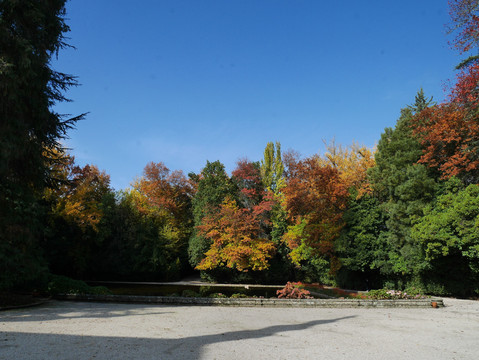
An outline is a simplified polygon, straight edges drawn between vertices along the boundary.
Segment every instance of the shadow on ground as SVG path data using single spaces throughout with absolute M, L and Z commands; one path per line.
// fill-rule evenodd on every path
M 0 318 L 1 322 L 40 322 L 79 318 L 87 319 L 90 318 L 110 318 L 130 316 L 146 316 L 172 313 L 169 311 L 162 311 L 162 307 L 135 306 L 135 304 L 131 304 L 126 308 L 121 308 L 113 307 L 107 303 L 68 303 L 64 302 L 61 307 L 45 305 L 42 307 L 42 311 L 31 311 L 28 309 L 8 310 L 0 314 Z
M 325 320 L 315 320 L 299 324 L 277 325 L 254 330 L 241 330 L 214 334 L 175 338 L 163 338 L 158 334 L 151 333 L 152 338 L 135 338 L 133 333 L 130 337 L 113 337 L 34 333 L 12 332 L 0 332 L 0 358 L 51 359 L 125 359 L 129 358 L 142 359 L 200 359 L 205 347 L 212 344 L 252 339 L 266 338 L 274 336 L 280 336 L 284 333 L 304 330 L 310 328 L 353 318 L 355 316 L 346 316 L 338 318 Z M 230 354 L 231 358 L 237 358 L 232 354 Z M 92 318 L 94 314 L 89 314 Z

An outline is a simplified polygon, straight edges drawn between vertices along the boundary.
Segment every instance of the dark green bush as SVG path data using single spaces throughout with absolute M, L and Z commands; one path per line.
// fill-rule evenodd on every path
M 47 285 L 46 291 L 49 295 L 66 294 L 84 294 L 105 295 L 112 293 L 106 288 L 101 286 L 93 287 L 87 285 L 84 281 L 72 279 L 65 276 L 51 275 Z
M 231 298 L 246 298 L 249 297 L 245 294 L 239 293 L 235 293 L 231 295 Z
M 198 293 L 192 290 L 187 289 L 182 292 L 181 296 L 186 297 L 200 297 L 202 296 Z

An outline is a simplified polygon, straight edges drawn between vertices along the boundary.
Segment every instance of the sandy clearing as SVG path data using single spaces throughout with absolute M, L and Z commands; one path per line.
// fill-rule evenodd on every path
M 36 308 L 0 312 L 0 359 L 252 359 L 289 359 L 293 358 L 316 359 L 320 357 L 324 359 L 476 359 L 479 352 L 479 301 L 445 299 L 446 307 L 441 309 L 367 308 L 332 309 L 328 308 L 256 308 L 180 306 L 67 302 L 54 301 Z

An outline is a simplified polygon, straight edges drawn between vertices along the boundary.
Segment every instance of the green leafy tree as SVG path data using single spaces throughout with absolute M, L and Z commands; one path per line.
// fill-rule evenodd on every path
M 336 244 L 336 248 L 340 258 L 342 266 L 338 275 L 338 279 L 339 285 L 348 288 L 361 289 L 382 288 L 382 281 L 381 270 L 388 261 L 388 252 L 387 243 L 383 238 L 385 231 L 387 230 L 385 222 L 385 215 L 380 206 L 379 199 L 370 195 L 366 195 L 359 198 L 352 196 L 343 217 L 345 226 Z
M 464 188 L 460 181 L 454 177 L 447 182 L 445 193 L 437 198 L 437 201 L 424 209 L 424 216 L 419 219 L 412 230 L 412 236 L 419 241 L 424 250 L 426 258 L 432 270 L 430 273 L 435 274 L 428 279 L 432 283 L 438 285 L 432 290 L 442 287 L 443 292 L 467 295 L 479 294 L 479 185 L 472 184 Z
M 286 186 L 285 169 L 282 157 L 281 146 L 279 142 L 268 142 L 264 151 L 264 156 L 261 162 L 261 177 L 264 189 L 269 193 L 273 201 L 273 205 L 269 215 L 271 226 L 270 236 L 276 248 L 275 256 L 270 260 L 271 267 L 268 273 L 267 281 L 271 283 L 283 283 L 294 278 L 295 268 L 288 257 L 290 250 L 282 239 L 288 228 L 288 213 L 286 207 L 286 200 L 284 191 Z
M 184 247 L 184 235 L 180 229 L 176 227 L 171 217 L 151 204 L 149 199 L 135 189 L 129 189 L 115 193 L 111 193 L 104 197 L 102 203 L 103 216 L 98 225 L 97 241 L 98 246 L 90 261 L 91 272 L 88 278 L 103 280 L 155 281 L 166 281 L 179 280 L 189 267 L 187 266 L 186 251 Z
M 276 193 L 280 191 L 281 187 L 284 187 L 284 166 L 282 161 L 281 148 L 281 144 L 278 142 L 276 142 L 276 147 L 273 142 L 268 142 L 266 147 L 264 151 L 264 158 L 261 162 L 261 176 L 263 183 L 264 187 L 271 190 Z
M 64 35 L 69 29 L 65 22 L 65 0 L 27 0 L 23 1 L 9 0 L 1 0 L 0 6 L 0 132 L 2 139 L 0 145 L 0 289 L 28 283 L 39 277 L 45 268 L 42 264 L 38 243 L 43 227 L 41 216 L 42 210 L 38 202 L 45 186 L 51 183 L 50 164 L 53 160 L 52 151 L 61 147 L 59 141 L 80 116 L 68 119 L 51 110 L 54 103 L 65 101 L 64 92 L 68 87 L 77 84 L 74 77 L 52 70 L 50 58 L 66 46 Z

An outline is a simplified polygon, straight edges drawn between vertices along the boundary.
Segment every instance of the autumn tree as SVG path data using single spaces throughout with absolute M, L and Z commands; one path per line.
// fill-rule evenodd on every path
M 477 183 L 479 179 L 479 149 L 478 95 L 479 67 L 478 56 L 472 56 L 461 63 L 458 67 L 460 71 L 455 85 L 452 89 L 447 102 L 427 109 L 421 112 L 415 117 L 414 130 L 419 139 L 424 150 L 420 162 L 439 171 L 442 179 L 447 179 L 453 176 L 459 177 L 466 183 Z M 453 0 L 449 1 L 451 19 L 450 32 L 454 32 L 456 36 L 453 42 L 453 47 L 463 54 L 477 48 L 479 36 L 479 2 L 475 0 Z
M 197 268 L 204 270 L 209 270 L 222 267 L 226 267 L 242 271 L 262 271 L 268 269 L 270 265 L 269 261 L 275 253 L 276 247 L 274 242 L 270 238 L 271 229 L 270 212 L 275 204 L 272 191 L 264 186 L 259 163 L 250 162 L 246 160 L 240 160 L 232 174 L 232 180 L 237 189 L 237 201 L 227 197 L 216 212 L 212 212 L 203 218 L 202 223 L 199 227 L 200 234 L 212 241 L 211 245 L 204 258 Z
M 162 163 L 155 163 L 151 162 L 145 166 L 143 176 L 135 181 L 129 194 L 125 199 L 133 203 L 144 218 L 140 222 L 149 223 L 148 227 L 153 227 L 152 239 L 142 244 L 146 255 L 143 261 L 151 264 L 150 268 L 143 266 L 142 272 L 157 273 L 159 278 L 166 276 L 171 279 L 179 276 L 182 270 L 186 269 L 188 240 L 191 235 L 193 223 L 192 219 L 191 203 L 194 189 L 191 184 L 181 171 L 171 171 Z M 172 268 L 171 264 L 176 264 Z
M 459 51 L 459 53 L 464 54 L 477 47 L 479 43 L 479 0 L 449 0 L 449 13 L 451 18 L 451 22 L 448 29 L 449 33 L 455 34 L 455 38 L 451 43 L 452 47 Z M 457 68 L 461 68 L 469 65 L 479 59 L 478 55 L 473 55 L 462 62 Z
M 180 170 L 171 171 L 162 163 L 155 163 L 151 162 L 145 166 L 143 176 L 132 184 L 133 189 L 137 191 L 146 198 L 149 207 L 160 212 L 165 216 L 169 217 L 174 225 L 179 228 L 182 227 L 184 232 L 188 232 L 191 227 L 191 200 L 193 196 L 194 190 L 192 185 Z
M 0 5 L 0 132 L 2 140 L 0 146 L 0 288 L 29 283 L 38 277 L 46 270 L 39 255 L 38 242 L 42 235 L 42 209 L 38 202 L 44 188 L 50 181 L 49 169 L 51 158 L 51 153 L 43 151 L 61 148 L 59 140 L 65 137 L 67 131 L 81 116 L 73 118 L 64 117 L 51 110 L 54 104 L 65 101 L 64 91 L 76 83 L 74 77 L 56 71 L 51 68 L 51 58 L 66 46 L 64 35 L 69 29 L 65 22 L 65 0 L 40 1 L 36 0 L 15 1 L 11 0 L 2 0 Z
M 337 238 L 343 225 L 342 216 L 347 202 L 348 194 L 347 189 L 340 180 L 339 171 L 330 166 L 323 166 L 317 155 L 303 160 L 295 161 L 289 158 L 287 184 L 284 190 L 290 225 L 283 238 L 291 251 L 289 255 L 293 263 L 300 265 L 306 261 L 315 268 L 318 276 L 322 276 L 322 281 L 327 281 L 328 276 L 335 273 L 340 268 L 334 249 L 334 242 Z
M 456 85 L 452 90 L 449 102 L 426 109 L 418 114 L 414 119 L 414 132 L 418 137 L 423 148 L 422 155 L 419 162 L 439 171 L 443 180 L 455 176 L 459 177 L 466 183 L 477 183 L 479 179 L 479 144 L 478 99 L 479 64 L 474 64 L 461 71 Z
M 48 215 L 48 224 L 45 239 L 44 250 L 48 260 L 51 270 L 56 273 L 77 277 L 85 276 L 92 269 L 93 258 L 100 244 L 99 225 L 103 216 L 103 198 L 112 192 L 109 183 L 109 176 L 93 165 L 86 165 L 82 167 L 76 165 L 73 157 L 66 154 L 58 153 L 58 161 L 53 171 L 59 184 L 55 189 L 46 189 L 44 199 L 51 206 Z
M 208 160 L 206 165 L 201 172 L 199 176 L 190 175 L 190 178 L 196 178 L 197 181 L 196 188 L 197 189 L 192 201 L 192 207 L 194 224 L 195 228 L 192 235 L 189 240 L 188 250 L 190 263 L 194 268 L 199 264 L 204 257 L 206 252 L 210 248 L 211 240 L 201 235 L 197 230 L 202 223 L 204 217 L 213 214 L 218 211 L 219 207 L 229 195 L 234 200 L 237 192 L 234 184 L 226 173 L 224 166 L 220 161 L 210 162 Z
M 326 153 L 318 159 L 323 166 L 330 166 L 338 171 L 338 179 L 348 191 L 349 195 L 342 219 L 344 226 L 341 230 L 340 234 L 334 242 L 334 250 L 341 263 L 341 267 L 335 278 L 336 282 L 344 286 L 353 288 L 368 288 L 378 283 L 378 269 L 381 265 L 381 260 L 384 256 L 382 243 L 379 237 L 384 221 L 382 213 L 379 208 L 377 199 L 372 196 L 372 188 L 368 176 L 368 172 L 375 164 L 374 154 L 372 150 L 357 144 L 346 146 L 337 145 L 334 140 L 326 145 Z
M 202 223 L 198 228 L 201 235 L 211 240 L 211 244 L 203 259 L 196 268 L 202 270 L 209 270 L 224 266 L 241 271 L 246 271 L 250 270 L 257 271 L 265 270 L 269 267 L 268 260 L 274 254 L 275 248 L 274 244 L 263 231 L 261 215 L 271 209 L 263 204 L 257 205 L 252 208 L 239 208 L 236 201 L 226 198 L 224 202 L 220 205 L 218 212 L 212 213 L 203 218 Z
M 321 162 L 338 170 L 341 182 L 343 183 L 346 188 L 354 192 L 359 197 L 371 191 L 367 176 L 367 172 L 375 163 L 373 151 L 363 146 L 356 144 L 346 147 L 337 144 L 333 141 L 326 145 L 327 152 L 320 159 Z
M 238 194 L 239 202 L 244 208 L 251 208 L 254 206 L 259 204 L 263 199 L 266 193 L 265 189 L 263 186 L 260 166 L 258 162 L 251 162 L 245 159 L 238 161 L 236 168 L 232 171 L 232 180 L 236 185 L 239 192 Z

